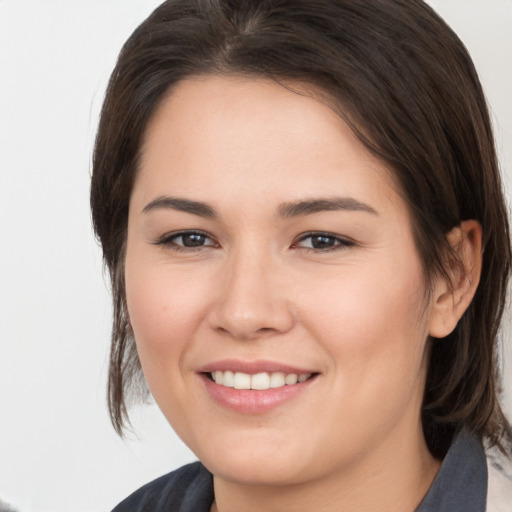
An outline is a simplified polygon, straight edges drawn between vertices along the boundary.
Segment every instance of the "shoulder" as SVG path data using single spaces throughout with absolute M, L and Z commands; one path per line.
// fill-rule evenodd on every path
M 158 478 L 142 487 L 129 496 L 114 508 L 112 512 L 161 512 L 173 510 L 201 512 L 208 512 L 213 500 L 213 485 L 212 476 L 200 462 L 196 462 L 184 466 L 172 472 Z
M 510 512 L 512 509 L 512 460 L 504 455 L 498 450 L 493 448 L 487 451 L 488 481 L 488 489 L 487 512 Z

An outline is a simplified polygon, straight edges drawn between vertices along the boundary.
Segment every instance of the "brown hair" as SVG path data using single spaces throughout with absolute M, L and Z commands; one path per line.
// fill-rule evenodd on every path
M 418 0 L 167 0 L 144 21 L 124 45 L 107 90 L 94 151 L 91 202 L 94 225 L 112 281 L 114 312 L 108 391 L 109 408 L 114 428 L 121 434 L 128 418 L 128 391 L 141 377 L 141 370 L 126 310 L 124 282 L 124 256 L 129 202 L 143 133 L 152 114 L 173 85 L 187 77 L 200 74 L 242 74 L 311 85 L 328 99 L 365 145 L 391 166 L 410 209 L 416 243 L 429 283 L 434 275 L 443 274 L 449 247 L 445 235 L 464 220 L 475 219 L 482 225 L 484 246 L 482 276 L 474 299 L 452 334 L 441 340 L 431 339 L 431 354 L 423 407 L 424 434 L 434 456 L 445 453 L 455 431 L 464 428 L 502 447 L 512 434 L 498 402 L 499 378 L 497 355 L 498 333 L 505 302 L 511 259 L 509 228 L 486 101 L 472 61 L 459 38 L 429 6 Z

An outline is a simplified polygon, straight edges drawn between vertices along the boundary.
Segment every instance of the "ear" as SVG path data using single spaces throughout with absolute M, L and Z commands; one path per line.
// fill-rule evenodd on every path
M 455 261 L 452 257 L 448 264 L 447 273 L 450 278 L 449 283 L 442 275 L 437 278 L 432 299 L 429 332 L 430 336 L 437 338 L 443 338 L 452 332 L 474 297 L 480 278 L 482 262 L 482 230 L 480 224 L 475 220 L 469 220 L 463 222 L 449 233 L 447 237 L 450 244 L 458 257 L 459 261 Z

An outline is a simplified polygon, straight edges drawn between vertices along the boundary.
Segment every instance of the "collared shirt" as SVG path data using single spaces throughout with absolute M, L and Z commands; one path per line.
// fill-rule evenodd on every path
M 464 433 L 458 435 L 452 444 L 431 487 L 415 512 L 486 512 L 487 488 L 488 473 L 485 453 L 480 442 Z M 212 475 L 199 461 L 185 466 L 159 478 L 144 486 L 120 503 L 112 512 L 209 512 L 214 498 Z
M 444 459 L 441 467 L 429 490 L 419 506 L 415 512 L 486 512 L 488 474 L 485 454 L 481 444 L 474 438 L 461 433 L 454 441 Z

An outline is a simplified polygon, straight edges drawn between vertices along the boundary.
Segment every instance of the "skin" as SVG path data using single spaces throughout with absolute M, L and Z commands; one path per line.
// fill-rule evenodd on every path
M 128 309 L 143 370 L 152 394 L 171 425 L 213 474 L 216 500 L 212 508 L 221 512 L 261 510 L 413 511 L 430 486 L 440 464 L 429 454 L 421 428 L 420 413 L 428 359 L 428 335 L 446 336 L 471 300 L 478 281 L 480 231 L 472 220 L 450 234 L 476 276 L 471 281 L 456 273 L 451 287 L 439 280 L 428 298 L 422 269 L 413 238 L 409 213 L 394 184 L 390 169 L 370 154 L 335 113 L 311 96 L 297 94 L 271 81 L 233 77 L 201 77 L 180 82 L 161 105 L 148 126 L 142 148 L 142 157 L 130 204 L 125 272 Z M 246 362 L 265 360 L 313 370 L 317 376 L 302 392 L 275 408 L 258 414 L 248 414 L 220 406 L 207 390 L 200 368 L 225 358 Z M 350 197 L 339 209 L 283 216 L 283 206 L 293 202 Z M 216 216 L 205 216 L 206 210 L 183 211 L 183 203 L 155 201 L 164 196 L 206 203 Z M 182 231 L 204 232 L 197 247 L 183 247 Z M 329 233 L 326 239 L 312 238 L 310 233 Z

